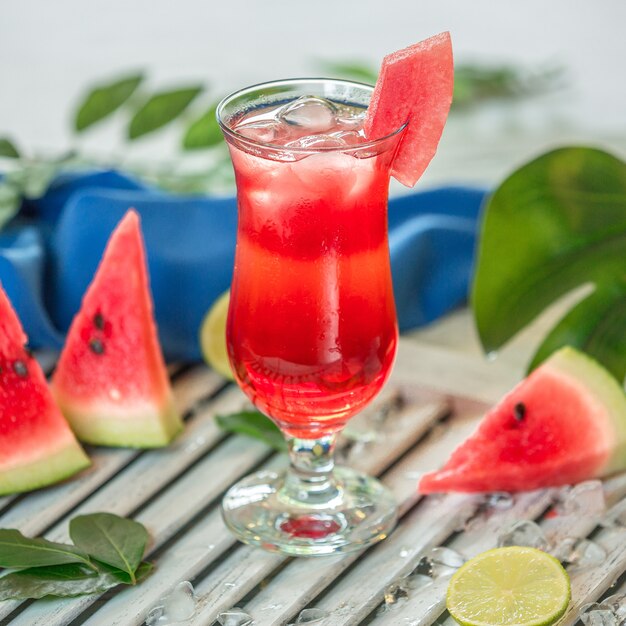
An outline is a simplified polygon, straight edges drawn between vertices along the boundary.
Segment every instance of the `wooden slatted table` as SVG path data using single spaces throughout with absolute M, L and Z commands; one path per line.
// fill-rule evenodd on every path
M 293 623 L 302 609 L 314 607 L 324 611 L 323 626 L 370 624 L 377 626 L 453 623 L 445 611 L 445 577 L 412 592 L 391 608 L 384 607 L 385 589 L 413 570 L 428 551 L 444 544 L 468 557 L 494 546 L 498 532 L 519 519 L 539 520 L 546 532 L 571 537 L 593 536 L 607 551 L 607 561 L 599 567 L 572 572 L 573 602 L 562 624 L 575 624 L 582 604 L 599 598 L 626 570 L 626 530 L 606 527 L 598 532 L 598 518 L 591 516 L 566 517 L 557 521 L 545 514 L 554 499 L 556 489 L 515 495 L 511 507 L 486 511 L 483 496 L 455 495 L 420 498 L 415 489 L 419 475 L 440 465 L 452 449 L 474 429 L 484 410 L 519 379 L 524 350 L 512 350 L 514 357 L 490 363 L 463 344 L 468 324 L 466 315 L 402 341 L 394 373 L 383 393 L 364 415 L 353 420 L 352 429 L 379 429 L 370 441 L 343 440 L 339 453 L 343 462 L 380 476 L 395 494 L 400 506 L 400 524 L 388 539 L 367 551 L 344 556 L 309 559 L 286 558 L 237 543 L 220 520 L 219 501 L 228 486 L 255 469 L 281 467 L 287 460 L 259 442 L 219 431 L 214 415 L 238 410 L 247 404 L 241 392 L 202 365 L 170 367 L 177 401 L 186 419 L 185 433 L 164 450 L 89 449 L 94 465 L 75 479 L 28 495 L 0 498 L 0 527 L 18 527 L 23 533 L 67 541 L 68 519 L 83 512 L 108 511 L 138 519 L 149 529 L 152 538 L 148 558 L 156 564 L 155 572 L 138 587 L 114 590 L 102 596 L 50 601 L 0 603 L 0 623 L 15 626 L 106 626 L 143 624 L 148 612 L 183 579 L 193 582 L 197 599 L 196 612 L 185 624 L 200 626 L 215 624 L 219 613 L 238 605 L 251 615 L 256 626 L 279 626 Z M 619 477 L 605 483 L 607 501 L 611 507 L 625 507 L 626 479 Z M 467 525 L 468 518 L 480 522 Z

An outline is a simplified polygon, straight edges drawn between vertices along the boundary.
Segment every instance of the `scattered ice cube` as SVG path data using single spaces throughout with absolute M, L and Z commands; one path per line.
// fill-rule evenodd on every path
M 395 581 L 386 587 L 384 591 L 384 599 L 386 607 L 395 607 L 403 603 L 408 599 L 410 588 L 406 579 L 399 579 L 401 580 Z
M 296 139 L 285 144 L 285 148 L 313 148 L 317 149 L 324 148 L 341 148 L 345 147 L 349 144 L 338 136 L 334 135 L 316 134 L 318 135 L 308 135 Z
M 608 606 L 613 612 L 617 617 L 620 624 L 622 624 L 626 619 L 626 594 L 619 594 L 619 593 L 610 596 L 603 600 L 602 604 Z
M 491 509 L 498 511 L 507 510 L 513 506 L 514 502 L 514 498 L 511 493 L 505 492 L 495 492 L 488 495 L 486 501 L 486 506 Z
M 576 568 L 597 567 L 604 563 L 607 557 L 606 551 L 601 545 L 591 540 L 585 539 L 579 539 L 571 537 L 565 537 L 552 551 L 553 556 L 561 561 L 576 567 Z
M 295 624 L 313 624 L 319 622 L 328 616 L 327 612 L 321 609 L 317 608 L 309 608 L 302 610 L 296 619 Z
M 156 626 L 161 623 L 165 612 L 165 608 L 162 604 L 151 609 L 146 617 L 145 624 L 147 626 Z
M 188 581 L 183 581 L 178 584 L 170 593 L 161 600 L 162 604 L 155 607 L 148 613 L 145 622 L 147 626 L 168 626 L 187 621 L 193 616 L 196 606 L 196 600 L 192 584 Z
M 188 581 L 182 581 L 164 598 L 164 610 L 166 616 L 173 622 L 180 621 L 184 621 L 189 619 L 193 616 L 196 606 L 196 600 L 193 585 Z
M 223 612 L 222 612 L 217 616 L 217 620 L 221 626 L 249 626 L 253 624 L 253 618 L 241 608 L 235 607 Z
M 604 489 L 601 481 L 597 480 L 590 480 L 578 484 L 570 488 L 566 488 L 562 490 L 559 498 L 560 502 L 557 506 L 558 513 L 562 515 L 568 515 L 583 516 L 587 517 L 600 515 L 604 513 L 606 509 L 606 505 Z
M 239 125 L 235 128 L 236 132 L 252 140 L 264 143 L 272 143 L 277 140 L 281 133 L 282 129 L 281 125 L 277 121 L 271 120 L 257 120 Z
M 513 546 L 520 546 L 531 547 L 543 550 L 547 550 L 550 545 L 543 531 L 535 522 L 527 520 L 522 520 L 515 523 L 498 536 L 498 547 Z
M 412 575 L 421 575 L 433 579 L 441 577 L 450 576 L 460 567 L 466 562 L 465 557 L 453 549 L 445 547 L 437 547 L 430 550 L 427 554 L 422 557 Z
M 277 114 L 277 120 L 288 124 L 294 126 L 305 128 L 312 133 L 318 132 L 323 132 L 335 126 L 336 122 L 336 106 L 331 102 L 325 99 L 313 96 L 302 96 L 280 108 Z
M 412 591 L 416 591 L 431 584 L 433 580 L 430 576 L 425 575 L 417 573 L 413 573 L 406 577 L 406 586 Z
M 591 603 L 583 606 L 581 609 L 579 617 L 585 626 L 618 626 L 619 623 L 617 618 L 609 606 L 604 603 Z
M 626 528 L 626 500 L 622 500 L 619 504 L 612 508 L 609 513 L 600 523 L 603 527 L 618 529 L 622 529 Z

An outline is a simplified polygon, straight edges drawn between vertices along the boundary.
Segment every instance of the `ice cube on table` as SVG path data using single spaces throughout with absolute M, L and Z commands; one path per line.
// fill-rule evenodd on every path
M 486 500 L 485 504 L 488 509 L 498 511 L 510 509 L 514 503 L 514 499 L 513 495 L 507 492 L 494 492 L 486 496 Z
M 570 488 L 565 488 L 561 491 L 557 507 L 557 512 L 562 515 L 572 515 L 588 517 L 598 516 L 604 513 L 606 509 L 605 493 L 602 482 L 598 480 L 590 480 L 578 484 Z
M 594 541 L 586 539 L 579 539 L 572 537 L 565 537 L 551 552 L 553 556 L 563 562 L 578 569 L 597 567 L 603 564 L 607 557 L 606 551 L 601 545 Z
M 217 620 L 221 626 L 249 626 L 253 624 L 253 618 L 241 608 L 235 607 L 223 612 L 222 612 L 217 616 Z
M 314 624 L 319 622 L 330 615 L 325 611 L 318 608 L 308 608 L 301 611 L 297 617 L 295 622 L 293 626 L 301 624 Z
M 612 608 L 604 603 L 592 603 L 582 606 L 579 617 L 585 626 L 618 626 L 619 622 L 615 614 L 611 609 Z
M 498 538 L 498 547 L 519 546 L 536 548 L 544 551 L 548 549 L 549 543 L 542 529 L 535 522 L 528 520 L 521 520 L 510 526 L 501 533 Z
M 607 606 L 611 609 L 618 619 L 620 624 L 626 621 L 626 594 L 622 594 L 618 593 L 610 596 L 603 600 L 602 604 Z
M 460 567 L 465 563 L 466 559 L 462 554 L 448 547 L 435 547 L 422 557 L 412 575 L 420 575 L 428 577 L 432 579 L 443 577 L 450 576 Z
M 146 626 L 157 626 L 163 623 L 162 619 L 165 613 L 165 609 L 163 605 L 158 605 L 160 606 L 153 607 L 146 616 L 145 623 Z
M 336 125 L 336 108 L 334 104 L 328 100 L 314 96 L 302 96 L 278 109 L 276 116 L 277 120 L 292 126 L 296 126 L 305 129 L 311 133 L 320 133 L 328 130 L 332 128 Z
M 189 581 L 182 581 L 165 597 L 163 604 L 165 611 L 165 615 L 173 622 L 189 620 L 194 614 L 196 606 L 196 601 L 194 589 L 192 585 Z

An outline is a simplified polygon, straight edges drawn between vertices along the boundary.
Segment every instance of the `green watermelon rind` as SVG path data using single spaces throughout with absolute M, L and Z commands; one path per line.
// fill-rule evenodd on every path
M 166 446 L 183 430 L 183 422 L 171 396 L 161 406 L 144 406 L 136 410 L 128 409 L 123 416 L 117 415 L 95 400 L 88 407 L 63 396 L 57 390 L 53 389 L 56 401 L 78 439 L 86 443 L 103 446 L 139 448 L 157 448 Z
M 89 466 L 91 462 L 80 446 L 71 438 L 68 443 L 55 452 L 47 454 L 36 460 L 25 464 L 3 469 L 0 473 L 0 495 L 5 495 L 30 491 L 56 483 L 72 476 Z
M 566 346 L 553 354 L 545 364 L 545 367 L 564 374 L 571 382 L 582 381 L 585 392 L 593 397 L 604 407 L 614 434 L 613 440 L 615 444 L 614 449 L 603 468 L 598 472 L 598 476 L 606 476 L 626 468 L 626 394 L 615 378 L 602 366 L 596 361 L 584 353 L 571 347 Z

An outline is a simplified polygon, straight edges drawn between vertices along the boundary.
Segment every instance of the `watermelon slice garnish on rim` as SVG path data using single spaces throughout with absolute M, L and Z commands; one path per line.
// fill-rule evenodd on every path
M 518 491 L 570 484 L 593 478 L 603 477 L 626 468 L 626 395 L 616 380 L 597 362 L 573 348 L 565 347 L 555 353 L 508 394 L 484 416 L 476 432 L 456 449 L 442 469 L 425 475 L 418 484 L 420 493 L 457 491 L 461 492 Z
M 58 404 L 80 439 L 93 444 L 147 448 L 166 445 L 183 428 L 175 403 L 157 335 L 143 243 L 138 214 L 130 210 L 112 234 L 94 278 L 85 295 L 80 309 L 72 323 L 52 381 L 52 388 Z
M 51 484 L 70 476 L 88 466 L 90 462 L 55 403 L 41 368 L 26 347 L 27 338 L 5 292 L 0 285 L 0 495 L 26 491 Z
M 406 186 L 413 187 L 434 156 L 445 125 L 452 100 L 454 77 L 451 38 L 447 31 L 388 55 L 384 59 L 367 112 L 364 127 L 366 136 L 372 140 L 387 136 L 407 124 L 392 166 L 392 175 Z

